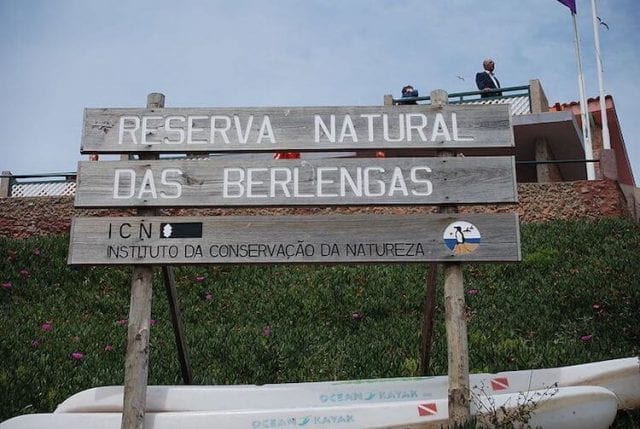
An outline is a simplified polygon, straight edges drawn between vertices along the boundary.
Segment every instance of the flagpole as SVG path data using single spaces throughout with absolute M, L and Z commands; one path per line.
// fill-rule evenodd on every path
M 602 133 L 603 149 L 607 150 L 611 148 L 610 143 L 610 138 L 606 108 L 606 103 L 603 79 L 603 69 L 600 50 L 599 27 L 599 23 L 597 20 L 597 12 L 595 0 L 591 0 L 594 37 L 594 42 L 596 54 L 598 83 L 599 85 L 599 97 L 602 126 Z
M 588 119 L 588 105 L 586 100 L 584 78 L 582 63 L 580 49 L 580 42 L 577 25 L 576 15 L 572 12 L 572 17 L 575 37 L 577 61 L 578 65 L 578 72 L 579 88 L 580 102 L 582 121 L 582 128 L 584 145 L 585 157 L 587 160 L 593 159 L 593 152 L 590 131 L 590 125 Z M 592 162 L 586 162 L 587 178 L 589 180 L 595 180 L 595 168 Z

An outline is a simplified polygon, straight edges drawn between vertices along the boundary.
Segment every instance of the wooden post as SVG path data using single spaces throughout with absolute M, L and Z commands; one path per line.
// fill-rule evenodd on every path
M 125 379 L 123 404 L 122 429 L 144 429 L 144 422 L 148 373 L 149 349 L 149 321 L 151 313 L 153 266 L 135 266 L 132 284 L 129 317 L 127 352 L 125 360 Z
M 466 319 L 466 310 L 464 293 L 462 268 L 460 263 L 444 263 L 444 272 L 445 322 L 446 328 L 448 356 L 448 377 L 449 381 L 448 396 L 449 424 L 463 424 L 470 419 L 470 392 L 468 346 Z
M 180 310 L 178 303 L 173 268 L 166 265 L 162 267 L 162 271 L 165 287 L 167 294 L 169 306 L 176 343 L 183 382 L 184 384 L 188 385 L 192 384 L 192 373 L 191 369 L 183 323 Z
M 430 366 L 430 359 L 432 349 L 437 297 L 437 286 L 438 264 L 432 262 L 428 267 L 428 271 L 426 283 L 426 289 L 423 304 L 423 320 L 421 336 L 421 348 L 420 371 L 421 376 L 431 375 Z
M 128 325 L 128 336 L 127 351 L 125 361 L 125 374 L 122 421 L 121 429 L 144 429 L 147 384 L 148 378 L 150 327 L 149 322 L 151 315 L 153 270 L 153 266 L 134 265 Z M 164 108 L 164 94 L 150 93 L 147 99 L 147 109 Z M 145 216 L 152 216 L 157 214 L 157 209 L 138 209 L 138 215 Z M 158 155 L 145 153 L 140 155 L 140 159 L 157 159 Z
M 464 291 L 462 267 L 460 263 L 444 263 L 444 287 L 445 323 L 447 339 L 448 361 L 448 408 L 450 425 L 463 424 L 470 419 L 470 392 L 468 346 L 466 319 L 466 308 Z M 442 90 L 436 90 L 431 93 L 432 106 L 441 108 L 448 104 L 448 94 Z M 458 213 L 458 208 L 454 206 L 440 206 L 439 213 Z M 451 151 L 438 151 L 438 156 L 447 157 L 456 155 Z

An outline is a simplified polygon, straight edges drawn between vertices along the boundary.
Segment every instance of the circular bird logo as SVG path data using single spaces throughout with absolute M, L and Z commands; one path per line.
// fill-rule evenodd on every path
M 476 226 L 466 221 L 457 221 L 448 225 L 444 231 L 443 238 L 446 247 L 456 255 L 462 255 L 474 252 L 479 246 L 481 240 L 481 236 L 480 232 Z

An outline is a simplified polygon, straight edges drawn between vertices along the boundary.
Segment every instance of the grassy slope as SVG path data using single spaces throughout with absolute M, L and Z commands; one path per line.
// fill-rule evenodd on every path
M 266 383 L 417 375 L 421 309 L 426 267 L 421 265 L 370 265 L 364 266 L 183 267 L 177 270 L 178 293 L 185 321 L 195 384 Z M 640 350 L 640 325 L 637 318 L 640 305 L 640 227 L 628 220 L 608 219 L 596 222 L 576 221 L 522 226 L 523 263 L 465 266 L 465 288 L 468 292 L 470 365 L 473 372 L 559 366 L 636 355 Z M 130 270 L 115 268 L 70 269 L 66 266 L 67 236 L 16 241 L 0 238 L 0 377 L 0 420 L 22 413 L 50 411 L 70 394 L 94 386 L 122 383 L 127 326 L 117 322 L 128 317 Z M 162 283 L 155 286 L 149 384 L 178 384 L 180 380 L 172 329 Z M 432 365 L 435 374 L 446 374 L 446 348 L 441 303 Z M 639 415 L 626 413 L 618 418 L 618 427 L 634 427 Z M 80 361 L 70 358 L 75 351 L 85 355 Z M 42 328 L 49 321 L 51 330 Z

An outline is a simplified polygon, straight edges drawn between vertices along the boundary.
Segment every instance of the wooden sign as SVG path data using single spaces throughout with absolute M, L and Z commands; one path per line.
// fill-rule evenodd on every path
M 405 106 L 224 108 L 106 109 L 85 109 L 81 153 L 170 152 L 174 153 L 247 151 L 264 152 L 296 150 L 303 151 L 352 150 L 356 149 L 425 148 L 434 149 L 484 147 L 489 148 L 514 146 L 508 105 L 460 105 L 437 108 L 425 105 Z
M 466 262 L 517 261 L 521 260 L 518 218 L 514 213 L 503 214 L 415 215 L 269 216 L 258 216 L 111 218 L 76 218 L 72 222 L 69 265 L 163 264 L 315 263 L 404 262 Z
M 211 206 L 260 206 L 422 204 L 508 203 L 517 201 L 514 161 L 512 157 L 451 157 L 447 158 L 334 158 L 330 159 L 249 161 L 241 160 L 181 160 L 90 162 L 79 162 L 75 207 L 137 207 L 141 206 L 180 207 Z

